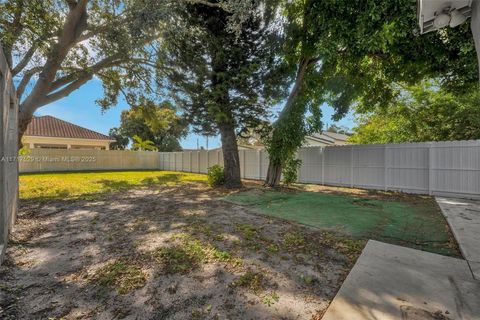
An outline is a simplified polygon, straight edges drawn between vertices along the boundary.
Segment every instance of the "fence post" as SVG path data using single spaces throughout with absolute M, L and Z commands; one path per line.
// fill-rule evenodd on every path
M 242 150 L 243 156 L 243 163 L 242 168 L 243 166 L 242 178 L 246 179 L 245 178 L 246 174 L 246 150 Z
M 221 157 L 220 156 L 221 152 L 219 149 L 217 152 L 217 164 L 220 165 L 221 161 L 220 162 Z
M 325 185 L 324 180 L 324 176 L 325 158 L 325 147 L 320 147 L 321 157 L 321 184 L 324 185 Z
M 386 143 L 384 146 L 384 191 L 387 191 L 388 182 L 387 178 L 388 174 L 387 161 L 388 161 L 387 150 L 388 147 Z
M 353 150 L 354 146 L 352 145 L 350 149 L 350 187 L 353 188 L 354 184 L 353 164 Z
M 199 174 L 201 172 L 200 163 L 200 152 L 201 151 L 197 150 L 197 170 Z
M 261 156 L 261 150 L 258 150 L 257 152 L 258 162 L 258 166 L 259 170 L 258 171 L 259 175 L 258 179 L 261 180 L 262 178 L 262 168 L 261 163 L 262 165 Z
M 432 143 L 429 143 L 428 146 L 428 194 L 431 195 L 432 195 L 433 176 L 433 160 L 432 149 Z
M 190 163 L 189 172 L 193 172 L 193 158 L 192 160 L 193 156 L 193 152 L 191 151 L 189 152 L 190 156 Z

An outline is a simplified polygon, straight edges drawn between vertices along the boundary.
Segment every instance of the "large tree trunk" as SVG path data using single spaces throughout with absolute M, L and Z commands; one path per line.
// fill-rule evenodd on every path
M 270 159 L 266 179 L 264 185 L 268 187 L 275 187 L 279 185 L 281 179 L 282 167 L 281 163 L 276 163 L 271 160 Z
M 228 188 L 241 188 L 242 186 L 240 171 L 240 163 L 237 142 L 236 136 L 233 124 L 226 123 L 218 126 L 220 130 L 224 163 L 225 186 Z
M 286 140 L 276 136 L 280 134 L 276 128 L 282 126 L 283 122 L 290 121 L 289 116 L 294 108 L 295 108 L 297 99 L 300 95 L 308 66 L 315 62 L 315 59 L 302 58 L 299 64 L 294 86 L 291 91 L 286 103 L 275 124 L 272 133 L 272 143 L 282 144 Z M 266 179 L 264 185 L 270 187 L 275 187 L 279 185 L 282 171 L 282 163 L 278 155 L 270 155 L 269 166 Z

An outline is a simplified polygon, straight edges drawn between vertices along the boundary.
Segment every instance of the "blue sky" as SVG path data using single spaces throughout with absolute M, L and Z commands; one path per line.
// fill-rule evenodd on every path
M 121 111 L 130 108 L 124 100 L 120 100 L 118 105 L 102 113 L 100 107 L 95 104 L 95 100 L 101 97 L 103 93 L 101 83 L 98 79 L 95 78 L 86 84 L 66 98 L 40 108 L 35 114 L 38 115 L 50 115 L 90 129 L 104 134 L 108 134 L 109 129 L 113 127 L 118 127 L 120 123 L 120 117 Z M 353 115 L 349 114 L 343 119 L 335 123 L 331 118 L 334 110 L 326 104 L 323 108 L 323 119 L 324 123 L 346 126 L 350 128 L 353 127 Z M 200 146 L 206 147 L 206 138 L 193 134 L 189 134 L 188 137 L 182 140 L 181 144 L 183 148 L 192 149 L 196 148 L 198 140 Z M 220 147 L 220 139 L 217 137 L 209 137 L 209 148 Z M 276 110 L 280 110 L 279 106 Z

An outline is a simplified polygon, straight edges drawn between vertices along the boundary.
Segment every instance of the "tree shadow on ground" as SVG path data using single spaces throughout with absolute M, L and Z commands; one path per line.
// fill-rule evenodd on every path
M 123 180 L 113 180 L 103 179 L 98 181 L 101 185 L 102 183 L 102 188 L 103 192 L 113 192 L 127 190 L 133 188 L 135 185 L 127 181 Z
M 96 200 L 54 201 L 47 204 L 27 204 L 21 207 L 17 229 L 12 236 L 14 241 L 8 252 L 8 264 L 0 274 L 0 278 L 10 290 L 15 302 L 6 306 L 13 318 L 86 317 L 161 319 L 210 318 L 215 317 L 237 319 L 307 318 L 323 311 L 338 289 L 342 280 L 360 252 L 363 244 L 283 221 L 249 213 L 246 209 L 219 200 L 220 193 L 206 189 L 203 184 L 176 185 L 107 194 Z M 105 183 L 114 190 L 121 190 L 129 185 Z M 179 178 L 172 175 L 167 180 L 172 181 Z M 127 289 L 122 294 L 119 288 Z

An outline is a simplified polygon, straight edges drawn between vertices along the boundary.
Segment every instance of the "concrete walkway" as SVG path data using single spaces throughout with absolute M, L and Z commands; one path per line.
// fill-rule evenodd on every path
M 458 243 L 463 256 L 467 261 L 475 279 L 480 280 L 480 201 L 436 197 L 436 199 Z
M 458 259 L 370 240 L 325 314 L 323 320 L 395 320 L 399 319 L 410 320 L 461 319 L 467 320 L 480 319 L 480 282 L 473 279 L 469 266 L 465 260 Z

